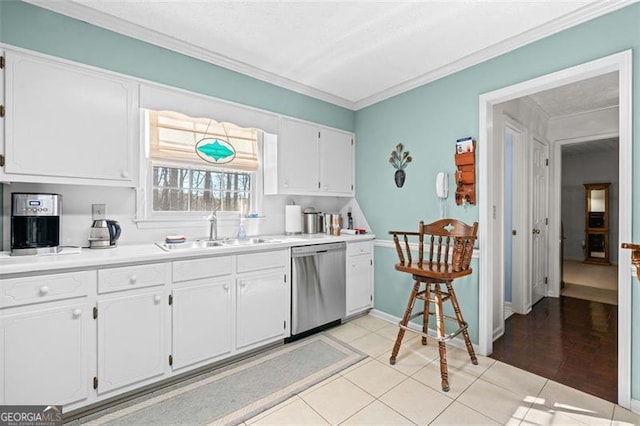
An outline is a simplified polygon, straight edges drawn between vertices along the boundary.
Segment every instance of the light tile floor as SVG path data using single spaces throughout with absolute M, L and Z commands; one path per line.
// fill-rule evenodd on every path
M 609 402 L 486 357 L 478 357 L 479 365 L 472 365 L 465 350 L 448 346 L 450 392 L 443 392 L 440 387 L 440 380 L 437 343 L 431 339 L 426 347 L 422 345 L 416 333 L 407 332 L 395 366 L 391 366 L 388 361 L 398 327 L 368 314 L 333 329 L 327 332 L 370 356 L 366 359 L 247 421 L 245 425 L 497 425 L 539 426 L 544 425 L 640 425 L 640 416 Z

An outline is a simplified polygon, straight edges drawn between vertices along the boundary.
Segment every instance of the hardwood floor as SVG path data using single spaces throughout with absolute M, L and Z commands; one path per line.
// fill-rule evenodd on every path
M 617 306 L 608 304 L 567 297 L 545 298 L 536 304 L 529 315 L 513 315 L 505 322 L 505 335 L 494 342 L 492 358 L 498 360 L 610 401 L 617 402 Z

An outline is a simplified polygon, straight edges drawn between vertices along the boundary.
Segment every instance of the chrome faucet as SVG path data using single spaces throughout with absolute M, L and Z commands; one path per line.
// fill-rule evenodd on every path
M 214 210 L 208 217 L 207 219 L 209 220 L 210 224 L 209 240 L 216 240 L 217 238 L 217 220 L 216 211 Z

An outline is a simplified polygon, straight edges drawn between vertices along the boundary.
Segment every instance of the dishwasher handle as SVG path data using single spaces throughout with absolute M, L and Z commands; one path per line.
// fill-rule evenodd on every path
M 332 251 L 346 251 L 346 243 L 343 242 L 339 243 L 333 243 L 319 244 L 303 246 L 292 247 L 291 252 L 292 257 L 298 257 L 311 255 L 319 253 L 324 253 Z

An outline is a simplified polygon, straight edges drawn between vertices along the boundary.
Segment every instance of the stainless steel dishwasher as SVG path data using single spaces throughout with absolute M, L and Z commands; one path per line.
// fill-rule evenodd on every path
M 346 304 L 346 243 L 330 243 L 296 247 L 292 247 L 292 297 L 291 330 L 292 338 L 308 334 L 324 326 L 339 322 L 345 316 Z

